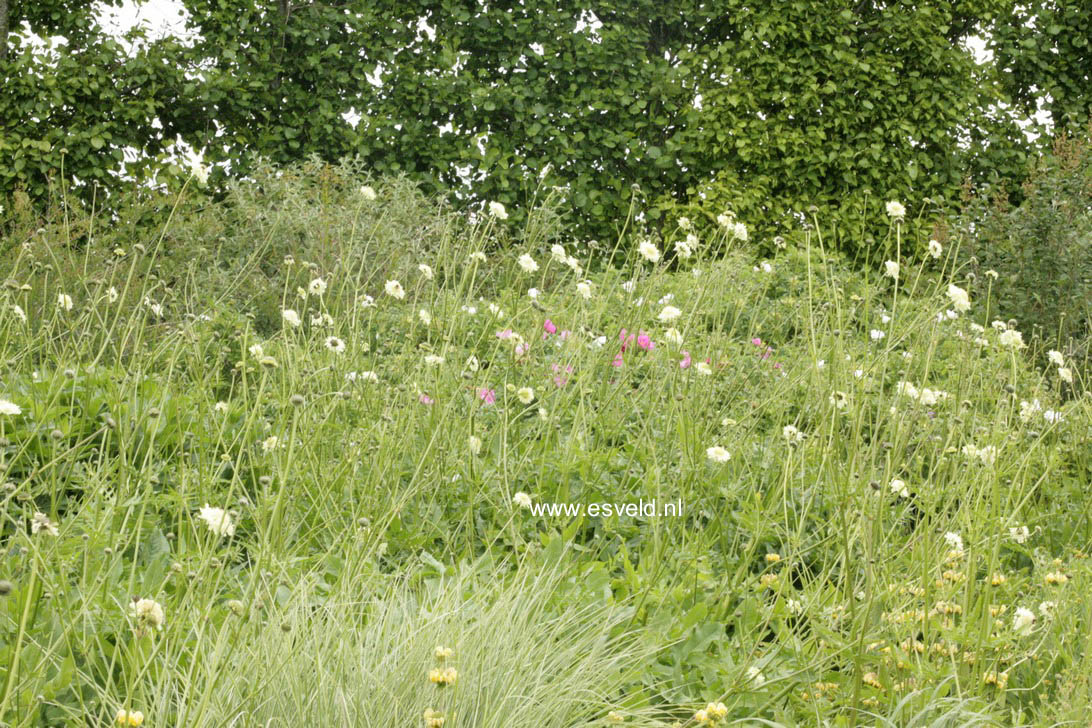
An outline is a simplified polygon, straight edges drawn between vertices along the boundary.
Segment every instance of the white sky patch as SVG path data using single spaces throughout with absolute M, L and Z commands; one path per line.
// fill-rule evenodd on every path
M 117 8 L 97 3 L 98 19 L 103 28 L 113 35 L 120 36 L 137 26 L 142 25 L 148 29 L 150 39 L 155 40 L 167 37 L 175 37 L 184 42 L 191 40 L 194 36 L 187 28 L 188 13 L 179 0 L 128 0 Z

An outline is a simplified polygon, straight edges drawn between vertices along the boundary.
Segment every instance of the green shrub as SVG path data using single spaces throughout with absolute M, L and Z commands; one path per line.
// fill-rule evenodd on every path
M 1010 206 L 1004 189 L 982 190 L 970 203 L 961 221 L 969 242 L 962 251 L 973 275 L 976 297 L 991 300 L 989 315 L 1005 320 L 1016 319 L 1023 330 L 1031 335 L 1042 360 L 1049 349 L 1058 349 L 1080 363 L 1078 368 L 1086 369 L 1092 338 L 1092 126 L 1087 135 L 1073 138 L 1058 137 L 1052 151 L 1041 159 L 1023 188 L 1023 201 L 1017 206 Z

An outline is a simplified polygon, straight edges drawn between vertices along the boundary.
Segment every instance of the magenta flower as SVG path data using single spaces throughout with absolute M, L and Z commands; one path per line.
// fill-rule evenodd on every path
M 506 340 L 512 337 L 514 332 L 510 329 L 506 329 L 496 333 L 497 338 L 502 340 Z
M 639 347 L 648 352 L 656 347 L 646 332 L 640 331 L 636 341 Z
M 618 353 L 612 362 L 612 366 L 617 367 L 622 367 L 624 363 L 622 353 Z
M 544 330 L 547 334 L 551 335 L 557 333 L 557 327 L 550 319 L 546 319 L 543 325 Z
M 752 338 L 751 342 L 754 346 L 759 347 L 763 345 L 763 343 L 761 339 L 757 337 L 753 338 Z
M 680 368 L 684 370 L 690 368 L 692 361 L 691 356 L 689 352 L 684 350 L 683 353 L 684 357 L 679 364 Z
M 426 405 L 432 405 L 435 401 L 423 392 L 419 397 L 419 403 Z
M 495 403 L 495 392 L 493 389 L 479 388 L 478 393 L 479 399 L 486 405 L 491 405 Z

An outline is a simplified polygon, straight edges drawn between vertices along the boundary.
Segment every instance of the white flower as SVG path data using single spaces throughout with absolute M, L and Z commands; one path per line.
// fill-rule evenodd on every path
M 1013 630 L 1018 636 L 1026 636 L 1031 633 L 1035 623 L 1036 618 L 1033 612 L 1023 607 L 1019 607 L 1014 613 Z
M 668 323 L 680 318 L 681 312 L 676 306 L 666 305 L 662 310 L 658 316 L 658 320 L 664 323 Z
M 432 268 L 428 265 L 424 263 L 418 264 L 418 269 L 425 279 L 432 281 L 434 277 L 434 272 Z
M 944 538 L 951 550 L 958 552 L 962 554 L 964 549 L 964 545 L 960 534 L 956 532 L 946 532 Z
M 909 498 L 910 493 L 905 482 L 900 479 L 893 479 L 890 484 L 891 492 L 902 498 Z
M 709 376 L 712 374 L 712 370 L 710 366 L 706 361 L 700 361 L 696 363 L 695 362 L 694 367 L 697 372 L 705 376 Z
M 883 339 L 887 335 L 884 331 L 877 329 L 871 329 L 870 332 L 870 338 L 874 341 L 878 341 Z
M 934 239 L 929 241 L 928 246 L 928 251 L 931 257 L 938 259 L 942 255 L 943 251 L 942 245 L 936 240 Z
M 1058 367 L 1063 367 L 1065 364 L 1064 356 L 1060 351 L 1054 350 L 1050 350 L 1047 355 L 1050 362 Z
M 533 300 L 537 300 L 541 292 L 536 288 L 533 287 L 528 290 L 528 296 Z
M 733 222 L 734 216 L 731 212 L 725 212 L 718 215 L 716 219 L 718 224 L 725 228 L 727 228 L 731 226 Z
M 488 206 L 490 215 L 501 220 L 506 220 L 508 217 L 505 207 L 502 203 L 495 201 L 491 201 Z
M 643 240 L 638 247 L 638 251 L 640 255 L 650 262 L 655 263 L 660 259 L 661 254 L 658 248 L 650 240 Z
M 429 354 L 424 357 L 424 362 L 428 365 L 433 366 L 437 366 L 443 364 L 445 360 L 444 357 L 437 355 L 433 354 Z
M 677 223 L 679 227 L 684 230 L 689 230 L 691 227 L 691 222 L 689 218 L 681 215 L 678 219 Z
M 1021 526 L 1015 527 L 1010 527 L 1009 530 L 1010 537 L 1017 543 L 1022 544 L 1026 542 L 1030 535 L 1030 529 L 1025 525 Z
M 706 453 L 708 459 L 716 463 L 726 463 L 731 457 L 729 452 L 723 447 L 718 445 L 707 448 Z
M 564 264 L 567 262 L 567 254 L 563 246 L 559 244 L 555 244 L 551 246 L 551 257 L 557 262 Z
M 280 445 L 278 436 L 271 436 L 261 441 L 261 445 L 263 452 L 267 453 L 272 451 Z
M 110 303 L 116 302 L 119 297 L 119 293 L 116 287 L 111 286 L 107 291 L 107 298 Z
M 190 150 L 187 156 L 191 174 L 197 179 L 200 184 L 206 184 L 209 176 L 209 169 L 204 163 L 202 155 L 192 150 Z
M 885 270 L 885 276 L 890 277 L 895 280 L 898 280 L 900 267 L 898 262 L 889 260 L 884 262 Z
M 991 328 L 997 331 L 1002 332 L 1007 330 L 1008 326 L 1006 322 L 999 320 L 994 320 L 991 324 Z
M 198 517 L 206 523 L 210 531 L 221 537 L 233 535 L 235 531 L 235 526 L 232 520 L 231 514 L 222 508 L 212 507 L 207 503 L 199 510 Z
M 526 493 L 521 491 L 514 494 L 513 498 L 513 502 L 517 505 L 523 508 L 530 508 L 532 505 L 532 497 Z
M 302 322 L 297 312 L 292 309 L 282 310 L 282 319 L 292 327 L 299 327 Z
M 431 315 L 427 310 L 421 309 L 418 314 L 418 318 L 424 326 L 429 326 L 432 320 Z
M 487 260 L 486 254 L 482 251 L 475 251 L 468 256 L 468 261 L 471 262 L 485 263 Z
M 1039 604 L 1038 610 L 1044 618 L 1049 618 L 1057 606 L 1057 603 L 1053 601 L 1044 601 Z
M 405 296 L 405 292 L 401 284 L 396 280 L 388 280 L 385 284 L 385 291 L 387 295 L 397 299 L 403 299 Z
M 1070 368 L 1066 367 L 1059 367 L 1057 371 L 1059 378 L 1068 383 L 1072 383 L 1073 379 L 1072 372 Z
M 219 401 L 214 404 L 214 411 L 218 413 L 226 413 L 229 409 L 229 404 L 225 401 Z
M 1040 401 L 1036 398 L 1030 402 L 1026 401 L 1020 401 L 1020 419 L 1025 423 L 1030 422 L 1037 413 L 1042 409 Z
M 377 195 L 375 191 L 371 186 L 365 185 L 360 188 L 360 193 L 365 199 L 369 201 L 373 201 L 377 199 Z
M 1057 411 L 1047 409 L 1043 414 L 1044 419 L 1049 423 L 1054 424 L 1064 420 L 1062 413 Z
M 1025 344 L 1022 338 L 1022 334 L 1018 331 L 1014 329 L 1008 329 L 1000 333 L 999 338 L 999 342 L 1001 345 L 1014 350 L 1024 348 Z
M 578 259 L 573 256 L 569 256 L 565 262 L 576 275 L 582 275 L 582 268 L 580 264 Z
M 606 345 L 607 337 L 605 336 L 598 336 L 592 340 L 591 345 L 597 348 L 602 348 Z
M 334 323 L 332 315 L 327 312 L 323 312 L 312 316 L 311 321 L 312 326 L 319 328 L 332 327 Z
M 675 328 L 673 327 L 666 330 L 663 337 L 667 342 L 677 346 L 681 346 L 683 342 L 683 335 Z
M 476 436 L 472 435 L 468 437 L 468 449 L 472 455 L 476 456 L 480 454 L 482 446 L 482 440 Z
M 592 296 L 592 289 L 590 281 L 584 281 L 576 284 L 577 293 L 586 300 L 590 300 Z
M 636 287 L 636 281 L 630 280 L 622 283 L 621 285 L 622 289 L 626 292 L 633 292 Z
M 326 337 L 325 344 L 326 348 L 335 353 L 339 354 L 344 352 L 346 348 L 345 342 L 339 338 L 334 336 Z
M 359 381 L 357 380 L 367 381 L 375 383 L 378 382 L 378 375 L 373 371 L 358 372 L 352 371 L 346 374 L 346 379 L 352 382 Z
M 523 387 L 518 390 L 517 395 L 520 402 L 526 405 L 531 403 L 535 398 L 534 390 L 530 387 Z
M 764 676 L 757 666 L 750 666 L 747 670 L 747 677 L 753 682 L 756 687 L 762 687 L 766 680 Z
M 26 314 L 22 308 L 18 304 L 13 304 L 11 307 L 13 314 L 23 323 L 27 323 L 27 318 Z
M 5 399 L 0 399 L 0 415 L 16 416 L 22 413 L 21 407 L 15 403 Z
M 363 308 L 369 308 L 375 306 L 375 301 L 373 297 L 369 295 L 365 294 L 359 301 L 359 305 Z
M 33 535 L 43 531 L 48 535 L 53 536 L 59 535 L 59 532 L 55 524 L 43 513 L 39 512 L 35 512 L 32 517 L 31 524 L 31 530 Z
M 248 348 L 248 352 L 254 357 L 260 359 L 264 354 L 264 350 L 261 344 L 255 343 Z
M 316 278 L 309 283 L 308 290 L 312 295 L 322 296 L 327 291 L 327 283 L 321 278 Z
M 804 439 L 804 435 L 793 425 L 789 424 L 784 426 L 782 432 L 785 439 L 791 444 L 798 444 Z
M 765 273 L 772 273 L 773 269 L 772 265 L 768 262 L 763 261 L 760 265 L 760 269 Z
M 138 624 L 142 627 L 148 626 L 157 629 L 162 629 L 165 619 L 165 615 L 163 607 L 157 602 L 151 599 L 145 598 L 140 599 L 135 599 L 130 606 L 130 615 L 137 620 Z
M 688 243 L 683 241 L 677 241 L 675 244 L 675 250 L 678 256 L 683 259 L 689 258 L 692 254 L 692 249 Z
M 73 307 L 73 299 L 67 294 L 62 293 L 58 294 L 57 301 L 59 307 L 65 311 L 71 311 Z
M 901 219 L 905 217 L 906 211 L 904 206 L 900 202 L 892 200 L 886 203 L 886 211 L 889 216 L 896 219 Z
M 537 263 L 530 255 L 525 253 L 518 258 L 518 263 L 521 269 L 527 273 L 535 273 L 539 268 Z
M 963 313 L 967 312 L 971 306 L 967 291 L 953 284 L 948 285 L 947 294 L 956 311 Z

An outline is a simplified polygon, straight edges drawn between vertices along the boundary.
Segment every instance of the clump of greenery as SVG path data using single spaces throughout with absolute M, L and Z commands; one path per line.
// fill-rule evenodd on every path
M 139 199 L 114 221 L 42 219 L 8 239 L 0 310 L 0 722 L 19 727 L 123 720 L 130 725 L 268 725 L 270 721 L 442 726 L 719 725 L 734 722 L 930 725 L 1061 720 L 1086 694 L 1087 657 L 1070 636 L 1088 632 L 1092 414 L 1084 368 L 1064 354 L 1070 382 L 1030 357 L 1022 330 L 994 320 L 990 299 L 971 291 L 952 238 L 912 258 L 899 203 L 886 205 L 890 258 L 861 269 L 830 253 L 822 222 L 758 259 L 733 219 L 696 233 L 680 221 L 678 247 L 635 236 L 601 257 L 568 239 L 548 202 L 518 240 L 497 231 L 509 212 L 499 204 L 474 217 L 455 217 L 398 180 L 361 178 L 317 165 L 263 178 L 216 202 L 191 185 L 178 199 Z M 125 224 L 153 209 L 160 227 Z M 655 501 L 652 516 L 626 509 Z
M 1092 352 L 1092 125 L 1085 134 L 1072 137 L 1058 136 L 1051 152 L 1043 156 L 1024 185 L 1019 205 L 1009 205 L 1003 189 L 980 195 L 974 200 L 962 222 L 969 233 L 963 252 L 975 276 L 974 289 L 980 297 L 990 300 L 989 313 L 1004 320 L 1013 319 L 1034 338 L 1042 360 L 1048 349 L 1058 349 L 1086 365 Z

